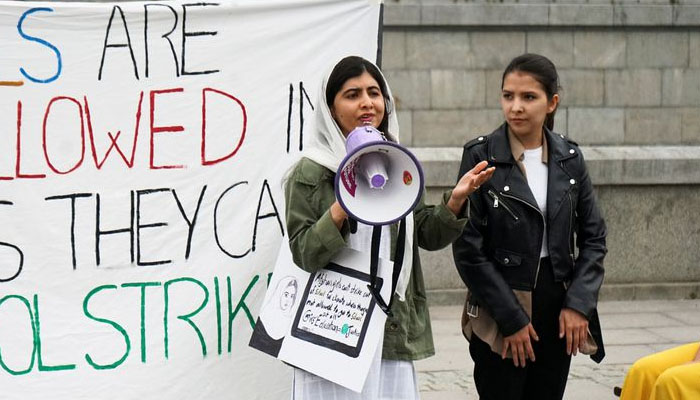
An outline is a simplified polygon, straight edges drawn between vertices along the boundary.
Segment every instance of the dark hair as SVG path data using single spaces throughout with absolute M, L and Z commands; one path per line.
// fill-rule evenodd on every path
M 503 74 L 501 88 L 503 88 L 505 77 L 512 72 L 522 72 L 530 75 L 541 84 L 547 96 L 547 100 L 551 100 L 555 94 L 558 94 L 560 88 L 559 83 L 559 77 L 554 64 L 547 58 L 539 54 L 527 53 L 514 58 L 506 68 Z M 544 124 L 551 131 L 554 125 L 554 118 L 556 111 L 556 107 L 555 110 L 548 114 L 545 119 Z
M 328 79 L 326 87 L 326 102 L 329 108 L 333 107 L 335 97 L 347 80 L 361 76 L 364 72 L 368 72 L 377 82 L 385 102 L 385 108 L 384 117 L 378 128 L 382 132 L 387 133 L 388 123 L 388 117 L 392 110 L 386 84 L 379 69 L 369 61 L 361 57 L 355 56 L 348 56 L 339 61 L 333 69 Z

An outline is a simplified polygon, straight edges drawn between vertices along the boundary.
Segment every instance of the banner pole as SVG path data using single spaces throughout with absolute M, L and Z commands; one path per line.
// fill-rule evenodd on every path
M 381 70 L 382 62 L 382 54 L 383 32 L 383 25 L 384 5 L 383 1 L 380 5 L 380 11 L 378 21 L 379 26 L 378 27 L 377 50 L 377 54 L 375 63 Z

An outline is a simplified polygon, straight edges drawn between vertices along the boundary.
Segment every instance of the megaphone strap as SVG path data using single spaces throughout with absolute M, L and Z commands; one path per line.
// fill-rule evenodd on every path
M 380 293 L 382 285 L 377 283 L 379 250 L 381 237 L 382 225 L 377 225 L 373 227 L 371 247 L 370 272 L 370 283 L 368 287 L 373 297 L 379 306 L 389 317 L 393 316 L 391 309 L 398 280 L 400 276 L 403 263 L 406 234 L 406 223 L 405 218 L 402 218 L 399 224 L 398 234 L 394 258 L 392 276 L 392 282 L 389 303 L 385 302 Z
M 370 274 L 370 283 L 368 286 L 375 299 L 378 303 L 384 303 L 379 292 L 381 290 L 381 286 L 378 287 L 377 279 L 378 269 L 379 249 L 380 245 L 382 225 L 375 225 L 373 228 L 371 243 Z
M 357 233 L 358 225 L 357 221 L 353 218 L 352 217 L 348 217 L 348 222 L 350 233 L 353 234 Z

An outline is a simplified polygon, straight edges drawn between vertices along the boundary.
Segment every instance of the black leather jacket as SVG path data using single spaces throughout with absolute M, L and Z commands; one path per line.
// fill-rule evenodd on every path
M 512 155 L 505 123 L 491 134 L 474 139 L 465 145 L 460 170 L 460 177 L 481 160 L 489 160 L 496 168 L 493 177 L 470 196 L 468 208 L 469 220 L 461 236 L 453 245 L 454 258 L 459 273 L 478 304 L 489 311 L 504 336 L 512 335 L 531 321 L 510 289 L 533 291 L 539 270 L 540 251 L 545 223 L 548 229 L 548 248 L 555 279 L 567 287 L 564 307 L 579 311 L 589 319 L 589 327 L 599 346 L 599 353 L 591 357 L 601 359 L 604 353 L 596 309 L 598 293 L 604 277 L 603 260 L 606 253 L 606 227 L 596 203 L 592 186 L 583 157 L 577 145 L 563 136 L 545 129 L 548 151 L 548 177 L 546 221 L 539 209 L 526 180 Z

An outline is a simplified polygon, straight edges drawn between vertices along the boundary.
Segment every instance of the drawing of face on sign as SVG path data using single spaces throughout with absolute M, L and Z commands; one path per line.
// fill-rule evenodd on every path
M 290 317 L 293 310 L 293 306 L 295 302 L 298 290 L 298 285 L 296 279 L 292 277 L 285 277 L 280 283 L 281 286 L 286 279 L 287 282 L 280 296 L 280 310 Z
M 276 340 L 284 337 L 290 325 L 297 300 L 298 288 L 298 283 L 296 277 L 292 276 L 286 276 L 278 281 L 273 295 L 265 306 L 264 306 L 260 315 L 260 320 L 263 322 L 265 329 L 270 337 Z

